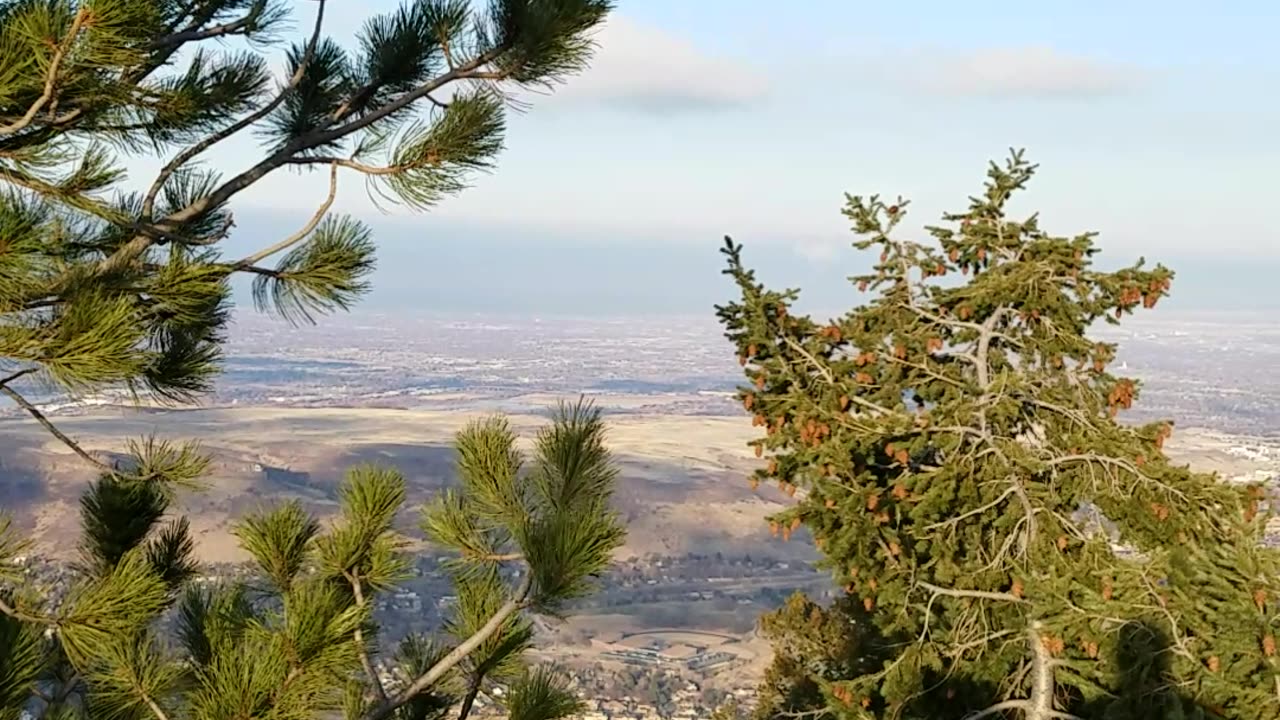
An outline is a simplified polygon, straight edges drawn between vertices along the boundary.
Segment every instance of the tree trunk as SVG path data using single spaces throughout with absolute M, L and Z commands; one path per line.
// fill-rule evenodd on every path
M 1041 634 L 1042 627 L 1040 621 L 1033 621 L 1027 633 L 1033 657 L 1031 670 L 1032 686 L 1025 713 L 1025 720 L 1052 720 L 1055 716 L 1054 699 L 1055 687 L 1053 658 Z

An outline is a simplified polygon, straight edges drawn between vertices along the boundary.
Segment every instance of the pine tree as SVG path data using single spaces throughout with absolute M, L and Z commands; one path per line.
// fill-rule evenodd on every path
M 193 589 L 188 582 L 196 570 L 187 522 L 171 510 L 176 489 L 198 486 L 208 464 L 195 443 L 133 441 L 122 461 L 106 461 L 67 436 L 28 397 L 37 389 L 77 398 L 119 389 L 150 403 L 185 404 L 208 392 L 220 368 L 233 275 L 252 276 L 254 305 L 296 324 L 347 308 L 367 290 L 375 252 L 369 228 L 352 217 L 330 214 L 341 177 L 360 176 L 378 200 L 424 210 L 461 191 L 476 173 L 490 170 L 503 144 L 504 115 L 516 89 L 551 88 L 584 67 L 612 0 L 414 0 L 364 22 L 350 51 L 325 34 L 325 0 L 306 13 L 301 40 L 284 49 L 283 79 L 274 81 L 267 55 L 291 21 L 291 3 L 273 0 L 0 0 L 0 391 L 101 474 L 82 501 L 84 536 L 76 588 L 55 608 L 0 562 L 0 718 L 17 717 L 28 700 L 43 716 L 308 717 L 342 699 L 350 717 L 440 718 L 457 704 L 456 685 L 474 697 L 501 683 L 512 716 L 558 718 L 575 707 L 556 671 L 524 666 L 524 611 L 552 612 L 587 589 L 621 532 L 605 501 L 613 474 L 599 445 L 599 419 L 579 406 L 544 438 L 536 468 L 516 480 L 513 454 L 490 456 L 509 437 L 500 424 L 472 428 L 458 440 L 482 464 L 464 473 L 464 489 L 431 511 L 427 525 L 445 545 L 464 550 L 485 542 L 508 551 L 454 563 L 461 601 L 450 640 L 406 639 L 399 657 L 404 687 L 382 689 L 374 676 L 354 685 L 349 665 L 368 665 L 370 598 L 394 584 L 404 561 L 387 523 L 403 499 L 403 480 L 387 470 L 356 469 L 345 486 L 343 523 L 326 532 L 295 505 L 243 520 L 240 538 L 272 583 L 275 595 L 248 588 Z M 329 190 L 302 228 L 245 256 L 225 256 L 223 243 L 236 225 L 231 203 L 276 171 L 324 172 Z M 205 163 L 226 140 L 250 134 L 262 140 L 261 158 L 226 178 Z M 126 155 L 155 157 L 164 163 L 148 184 L 129 186 L 119 160 Z M 176 655 L 154 628 L 158 617 L 172 610 L 181 618 L 183 652 Z M 0 516 L 0 561 L 19 553 L 23 543 L 8 521 Z M 523 566 L 517 586 L 506 566 Z
M 513 720 L 558 720 L 582 711 L 564 673 L 549 665 L 532 665 L 525 656 L 533 635 L 528 613 L 563 614 L 571 601 L 589 594 L 625 535 L 620 519 L 609 507 L 617 471 L 604 444 L 605 426 L 598 411 L 583 403 L 562 408 L 540 433 L 527 468 L 510 426 L 501 416 L 469 424 L 456 438 L 461 485 L 441 493 L 422 509 L 421 526 L 428 540 L 451 553 L 447 565 L 458 600 L 439 636 L 405 636 L 379 669 L 383 649 L 372 613 L 375 601 L 405 579 L 409 556 L 393 522 L 405 503 L 405 480 L 396 470 L 371 465 L 351 468 L 339 492 L 341 513 L 326 527 L 292 501 L 245 516 L 235 530 L 259 577 L 252 581 L 191 582 L 198 571 L 184 518 L 172 516 L 173 483 L 164 475 L 102 474 L 82 500 L 83 542 L 74 585 L 57 603 L 14 572 L 10 559 L 21 549 L 11 528 L 0 525 L 0 593 L 0 718 L 18 718 L 24 709 L 41 718 L 145 718 L 152 720 L 239 718 L 311 719 L 326 714 L 357 720 L 439 720 L 466 717 L 478 695 L 497 705 Z M 162 630 L 166 618 L 177 628 L 172 637 Z
M 724 251 L 741 299 L 716 308 L 751 383 L 739 397 L 764 435 L 751 443 L 766 462 L 751 482 L 776 482 L 798 498 L 771 521 L 783 539 L 802 526 L 810 531 L 828 569 L 867 612 L 893 653 L 873 670 L 811 676 L 824 701 L 807 715 L 835 718 L 1273 718 L 1280 717 L 1280 665 L 1275 654 L 1278 557 L 1261 543 L 1267 502 L 1260 487 L 1235 485 L 1172 463 L 1161 451 L 1173 424 L 1120 422 L 1137 397 L 1140 383 L 1110 370 L 1118 348 L 1089 336 L 1098 320 L 1114 323 L 1168 295 L 1173 272 L 1141 262 L 1110 272 L 1094 267 L 1095 234 L 1061 237 L 1042 231 L 1037 215 L 1015 220 L 1007 214 L 1008 199 L 1024 188 L 1036 170 L 1017 152 L 1005 166 L 992 164 L 984 191 L 928 232 L 928 243 L 904 239 L 899 231 L 908 202 L 849 196 L 845 212 L 858 236 L 854 248 L 878 255 L 870 272 L 850 279 L 870 299 L 826 323 L 790 312 L 799 292 L 767 290 L 742 263 L 740 246 L 727 239 Z
M 120 388 L 150 402 L 185 403 L 208 391 L 218 371 L 229 312 L 229 277 L 252 276 L 255 305 L 298 323 L 350 306 L 367 288 L 375 252 L 369 229 L 353 217 L 329 214 L 341 177 L 360 176 L 377 198 L 424 210 L 464 188 L 475 173 L 489 170 L 503 145 L 504 113 L 516 89 L 552 87 L 584 67 L 593 49 L 591 32 L 605 19 L 613 0 L 494 0 L 475 8 L 469 0 L 408 0 L 396 10 L 367 19 L 350 51 L 325 34 L 326 0 L 317 0 L 299 41 L 285 48 L 282 81 L 274 81 L 266 51 L 279 46 L 294 4 L 279 0 L 0 0 L 0 390 L 100 471 L 117 470 L 58 430 L 27 397 L 37 387 L 77 397 Z M 224 256 L 221 246 L 236 224 L 231 204 L 267 175 L 278 171 L 323 172 L 330 189 L 304 227 L 243 257 Z M 262 158 L 227 178 L 205 163 L 228 138 L 251 135 L 262 139 Z M 145 186 L 128 185 L 119 161 L 124 153 L 163 159 L 162 170 Z

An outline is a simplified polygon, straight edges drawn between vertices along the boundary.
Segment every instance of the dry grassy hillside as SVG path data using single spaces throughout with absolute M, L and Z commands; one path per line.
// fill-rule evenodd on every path
M 119 450 L 125 438 L 154 433 L 162 437 L 198 439 L 215 460 L 207 491 L 182 498 L 204 558 L 213 562 L 242 558 L 230 534 L 231 521 L 246 511 L 276 499 L 297 498 L 323 517 L 334 509 L 334 491 L 345 468 L 360 462 L 385 462 L 399 467 L 410 481 L 411 499 L 420 502 L 453 480 L 452 435 L 482 412 L 353 408 L 241 407 L 174 411 L 102 410 L 93 415 L 59 418 L 59 424 L 89 450 Z M 746 418 L 648 414 L 633 411 L 609 415 L 610 443 L 623 468 L 617 504 L 630 521 L 630 536 L 625 555 L 725 552 L 809 558 L 811 550 L 800 536 L 787 543 L 770 538 L 764 518 L 791 499 L 767 487 L 752 493 L 744 479 L 755 462 L 745 444 L 755 433 Z M 28 418 L 0 419 L 0 508 L 10 511 L 34 536 L 39 552 L 65 555 L 75 548 L 78 496 L 91 476 L 85 464 Z M 1276 470 L 1266 463 L 1241 457 L 1230 448 L 1250 441 L 1201 430 L 1179 430 L 1168 448 L 1174 458 L 1198 468 L 1218 470 L 1228 477 Z M 531 414 L 509 415 L 526 444 L 545 420 Z M 405 514 L 403 527 L 413 537 L 415 515 Z
M 229 531 L 233 519 L 245 511 L 275 499 L 298 498 L 321 516 L 332 512 L 336 486 L 344 469 L 359 462 L 385 462 L 400 467 L 410 482 L 412 500 L 421 501 L 453 480 L 452 434 L 482 413 L 427 410 L 299 408 L 221 408 L 177 411 L 101 411 L 94 415 L 59 418 L 59 425 L 91 451 L 118 449 L 125 438 L 152 433 L 162 437 L 198 439 L 215 460 L 207 491 L 182 498 L 205 559 L 215 562 L 241 558 Z M 609 417 L 611 446 L 623 467 L 617 503 L 630 522 L 630 538 L 624 553 L 744 552 L 801 557 L 808 555 L 808 545 L 797 539 L 785 544 L 770 538 L 764 517 L 790 499 L 770 489 L 752 493 L 744 479 L 754 461 L 745 445 L 753 430 L 744 418 L 671 416 L 623 414 Z M 41 553 L 65 554 L 75 547 L 78 496 L 91 476 L 83 463 L 28 419 L 4 419 L 0 421 L 0 506 L 11 511 L 34 536 Z M 531 415 L 513 415 L 511 421 L 527 442 L 544 420 Z M 412 536 L 413 515 L 403 519 Z

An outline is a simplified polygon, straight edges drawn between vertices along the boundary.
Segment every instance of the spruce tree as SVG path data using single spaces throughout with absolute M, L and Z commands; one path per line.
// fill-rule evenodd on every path
M 326 526 L 293 501 L 252 513 L 238 523 L 235 534 L 253 560 L 254 579 L 193 583 L 198 569 L 184 519 L 172 512 L 174 484 L 166 475 L 102 474 L 82 500 L 83 542 L 74 582 L 62 598 L 47 597 L 9 561 L 22 549 L 11 527 L 0 525 L 0 718 L 133 718 L 150 720 L 344 717 L 353 720 L 463 720 L 480 695 L 514 720 L 558 720 L 582 711 L 564 673 L 551 665 L 532 665 L 524 655 L 532 636 L 529 613 L 563 614 L 571 602 L 589 593 L 624 537 L 622 522 L 609 507 L 617 470 L 604 444 L 605 426 L 598 411 L 583 403 L 562 407 L 538 437 L 528 467 L 509 424 L 500 416 L 474 422 L 456 436 L 460 486 L 440 493 L 422 509 L 420 523 L 427 539 L 450 554 L 446 566 L 458 598 L 438 635 L 381 639 L 372 612 L 375 602 L 407 577 L 410 557 L 393 523 L 405 504 L 405 480 L 395 469 L 364 465 L 350 469 L 339 493 L 341 512 Z
M 1109 272 L 1094 265 L 1095 234 L 1057 236 L 1042 230 L 1037 216 L 1010 218 L 1007 202 L 1030 181 L 1036 169 L 1015 152 L 1007 165 L 991 165 L 983 192 L 917 242 L 900 232 L 908 201 L 849 196 L 845 212 L 873 268 L 850 281 L 870 298 L 829 322 L 791 312 L 799 291 L 766 289 L 742 262 L 741 247 L 726 238 L 727 270 L 742 296 L 716 309 L 750 381 L 739 397 L 763 435 L 751 444 L 764 461 L 751 482 L 776 482 L 798 500 L 771 520 L 782 539 L 805 526 L 840 585 L 867 613 L 890 654 L 873 669 L 852 668 L 842 677 L 809 673 L 823 697 L 804 716 L 839 718 L 1233 718 L 1255 720 L 1280 717 L 1280 665 L 1276 656 L 1278 557 L 1261 543 L 1268 503 L 1261 487 L 1236 485 L 1170 462 L 1161 449 L 1173 430 L 1172 422 L 1128 423 L 1120 417 L 1138 398 L 1139 383 L 1112 370 L 1117 347 L 1089 335 L 1098 321 L 1114 323 L 1168 295 L 1173 272 L 1141 262 Z
M 758 630 L 772 645 L 773 658 L 760 684 L 751 716 L 762 720 L 821 712 L 827 703 L 820 680 L 839 681 L 853 676 L 874 672 L 885 657 L 885 648 L 861 603 L 854 596 L 842 595 L 826 608 L 800 592 L 796 592 L 778 609 L 760 618 Z

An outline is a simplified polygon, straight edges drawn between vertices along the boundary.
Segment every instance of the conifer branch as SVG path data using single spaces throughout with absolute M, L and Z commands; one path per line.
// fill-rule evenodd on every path
M 386 691 L 370 659 L 364 636 L 362 626 L 356 626 L 354 633 L 354 642 L 357 648 L 360 662 L 376 694 L 380 704 L 385 704 L 387 700 Z M 366 607 L 366 602 L 361 581 L 358 577 L 349 572 L 344 570 L 343 575 L 350 584 L 357 607 L 362 608 Z
M 809 363 L 828 384 L 836 385 L 836 380 L 828 367 L 820 362 L 813 354 L 809 352 L 793 338 L 789 336 L 784 336 L 784 342 Z M 854 394 L 849 396 L 850 401 L 874 413 L 887 415 L 894 414 L 892 410 L 858 396 Z
M 0 384 L 0 391 L 6 395 L 28 413 L 48 431 L 76 454 L 103 472 L 114 474 L 117 470 L 110 465 L 94 457 L 86 451 L 76 442 L 64 433 L 35 406 L 31 403 L 21 394 L 4 384 Z
M 303 79 L 317 47 L 322 29 L 326 4 L 326 0 L 318 0 L 318 8 L 311 35 L 297 67 L 284 87 L 276 94 L 274 98 L 258 110 L 189 147 L 180 153 L 164 166 L 148 190 L 143 203 L 142 216 L 149 220 L 153 212 L 155 200 L 164 185 L 174 173 L 194 158 L 218 143 L 242 131 L 246 128 L 260 121 L 278 108 Z
M 51 624 L 49 620 L 23 612 L 9 603 L 2 597 L 0 597 L 0 612 L 16 620 L 29 623 L 47 625 Z
M 1015 492 L 1015 487 L 1009 487 L 1002 494 L 992 501 L 984 505 L 944 521 L 934 523 L 925 527 L 924 530 L 932 530 L 950 527 L 952 528 L 962 522 L 966 519 L 983 513 L 1000 505 L 1006 499 Z
M 294 139 L 255 165 L 220 185 L 216 189 L 155 223 L 155 227 L 162 232 L 167 232 L 223 204 L 273 171 L 287 164 L 300 153 L 336 141 L 402 110 L 430 93 L 458 80 L 472 79 L 479 70 L 499 57 L 508 48 L 499 46 L 391 101 L 374 110 L 337 127 L 319 128 Z M 140 233 L 99 263 L 99 269 L 105 271 L 119 266 L 138 256 L 157 241 L 148 235 Z
M 385 720 L 398 708 L 403 706 L 430 688 L 501 628 L 510 617 L 528 606 L 533 584 L 532 572 L 526 569 L 524 576 L 513 597 L 500 606 L 483 626 L 434 664 L 407 687 L 386 702 L 380 704 L 364 715 L 362 720 Z
M 157 720 L 170 720 L 164 711 L 148 693 L 142 692 L 141 697 L 144 702 L 155 716 Z
M 204 28 L 186 30 L 168 35 L 153 42 L 148 48 L 154 51 L 191 42 L 224 37 L 239 33 L 253 25 L 261 15 L 267 5 L 259 4 L 246 15 L 233 21 Z
M 28 127 L 44 107 L 53 100 L 62 63 L 78 36 L 90 11 L 88 5 L 81 5 L 73 19 L 69 30 L 62 43 L 56 46 L 48 68 L 42 93 L 21 117 L 8 125 L 0 126 L 0 136 L 11 135 Z
M 1159 487 L 1164 491 L 1177 498 L 1184 501 L 1188 499 L 1185 493 L 1146 474 L 1131 461 L 1125 459 L 1094 453 L 1082 453 L 1061 456 L 1047 460 L 1046 464 L 1051 467 L 1073 463 L 1097 464 L 1113 469 L 1120 469 Z
M 336 197 L 338 164 L 331 164 L 328 194 L 322 204 L 304 226 L 293 234 L 270 246 L 243 258 L 232 265 L 233 270 L 245 270 L 262 260 L 286 249 L 305 239 L 314 231 L 331 207 Z

